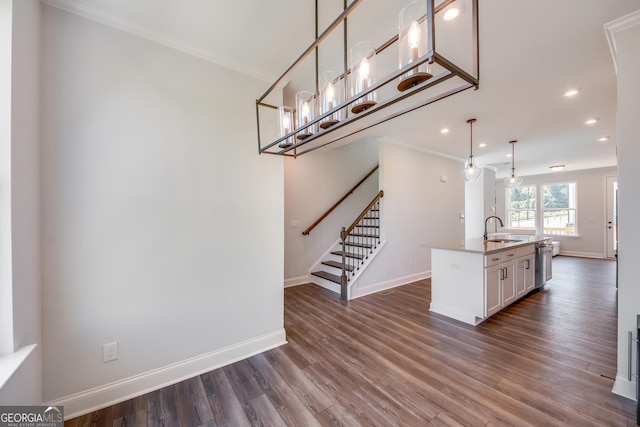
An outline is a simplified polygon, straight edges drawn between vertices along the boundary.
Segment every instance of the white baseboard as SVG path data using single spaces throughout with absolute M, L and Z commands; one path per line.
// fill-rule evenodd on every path
M 574 257 L 587 258 L 602 259 L 606 258 L 605 254 L 601 253 L 578 252 L 576 251 L 565 251 L 561 250 L 559 254 L 559 255 L 564 256 Z
M 393 288 L 431 277 L 431 271 L 426 271 L 385 281 L 365 286 L 357 286 L 355 289 L 351 287 L 351 292 L 350 299 L 354 299 Z
M 244 359 L 282 345 L 286 343 L 286 331 L 282 329 L 271 333 L 215 351 L 198 356 L 121 380 L 48 402 L 42 405 L 64 405 L 65 419 L 71 419 L 127 400 L 221 367 Z
M 618 395 L 629 399 L 635 401 L 637 400 L 636 393 L 636 383 L 625 378 L 620 376 L 616 376 L 616 377 L 612 391 L 613 393 Z
M 311 283 L 312 281 L 309 275 L 304 275 L 306 276 L 302 276 L 291 278 L 285 279 L 284 284 L 284 288 L 292 287 L 304 284 Z

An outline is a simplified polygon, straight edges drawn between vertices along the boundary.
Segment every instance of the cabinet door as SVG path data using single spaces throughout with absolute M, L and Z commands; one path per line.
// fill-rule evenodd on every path
M 531 254 L 526 257 L 524 257 L 524 261 L 525 265 L 524 274 L 525 290 L 527 293 L 535 288 L 535 255 Z
M 535 287 L 535 275 L 534 268 L 535 254 L 529 254 L 531 255 L 524 256 L 517 259 L 516 293 L 516 297 L 519 298 L 525 295 Z
M 510 304 L 516 300 L 516 263 L 514 259 L 513 261 L 505 262 L 501 264 L 501 266 L 504 272 L 502 276 L 503 277 L 502 284 L 502 306 L 504 307 Z
M 548 281 L 552 279 L 552 268 L 553 250 L 551 245 L 550 244 L 546 250 L 547 254 L 546 259 L 546 281 Z
M 485 269 L 485 318 L 497 312 L 502 308 L 501 287 L 502 276 L 504 272 L 500 264 L 486 268 Z
M 516 297 L 519 298 L 523 296 L 527 293 L 527 289 L 526 285 L 527 285 L 526 279 L 527 271 L 527 264 L 531 263 L 526 261 L 528 257 L 521 257 L 517 259 L 516 274 Z

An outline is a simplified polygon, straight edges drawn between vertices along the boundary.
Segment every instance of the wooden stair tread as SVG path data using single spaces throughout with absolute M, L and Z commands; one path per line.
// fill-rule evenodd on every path
M 346 252 L 345 255 L 347 257 L 351 258 L 360 259 L 360 260 L 365 258 L 364 255 L 359 254 L 350 252 Z M 340 251 L 332 251 L 331 254 L 342 256 L 342 252 Z
M 347 242 L 346 241 L 345 246 L 348 246 L 357 247 L 370 249 L 374 247 L 374 245 L 373 244 L 357 243 L 351 242 Z
M 350 233 L 349 236 L 357 237 L 374 238 L 379 238 L 379 235 L 375 234 L 354 233 Z
M 342 268 L 342 264 L 341 262 L 333 261 L 322 261 L 321 264 L 326 265 L 340 269 Z M 345 270 L 349 271 L 353 271 L 354 269 L 355 268 L 351 265 L 345 265 Z
M 358 225 L 354 228 L 380 228 L 380 226 L 378 225 Z
M 324 271 L 314 271 L 316 272 L 311 272 L 311 274 L 322 278 L 338 284 L 341 284 L 341 280 L 340 276 L 335 275 Z

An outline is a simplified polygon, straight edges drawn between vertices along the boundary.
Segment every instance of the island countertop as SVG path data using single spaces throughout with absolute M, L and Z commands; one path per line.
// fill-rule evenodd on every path
M 438 249 L 459 251 L 486 254 L 535 243 L 551 239 L 550 237 L 530 235 L 498 234 L 494 234 L 486 241 L 482 238 L 473 238 L 462 240 L 435 242 L 424 246 L 434 249 Z M 498 242 L 490 240 L 502 240 Z

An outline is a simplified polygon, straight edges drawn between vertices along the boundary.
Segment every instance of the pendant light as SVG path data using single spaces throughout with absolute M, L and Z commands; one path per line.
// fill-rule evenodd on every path
M 514 145 L 517 141 L 517 140 L 508 141 L 510 145 L 511 143 L 512 149 L 512 160 L 511 177 L 504 180 L 506 188 L 516 188 L 520 186 L 522 182 L 522 178 L 516 177 L 515 172 L 515 164 Z
M 473 163 L 473 135 L 472 128 L 473 124 L 477 120 L 475 118 L 467 120 L 470 125 L 470 154 L 468 162 L 466 164 L 463 172 L 464 172 L 465 181 L 470 182 L 474 181 L 481 175 L 482 169 L 478 165 Z

